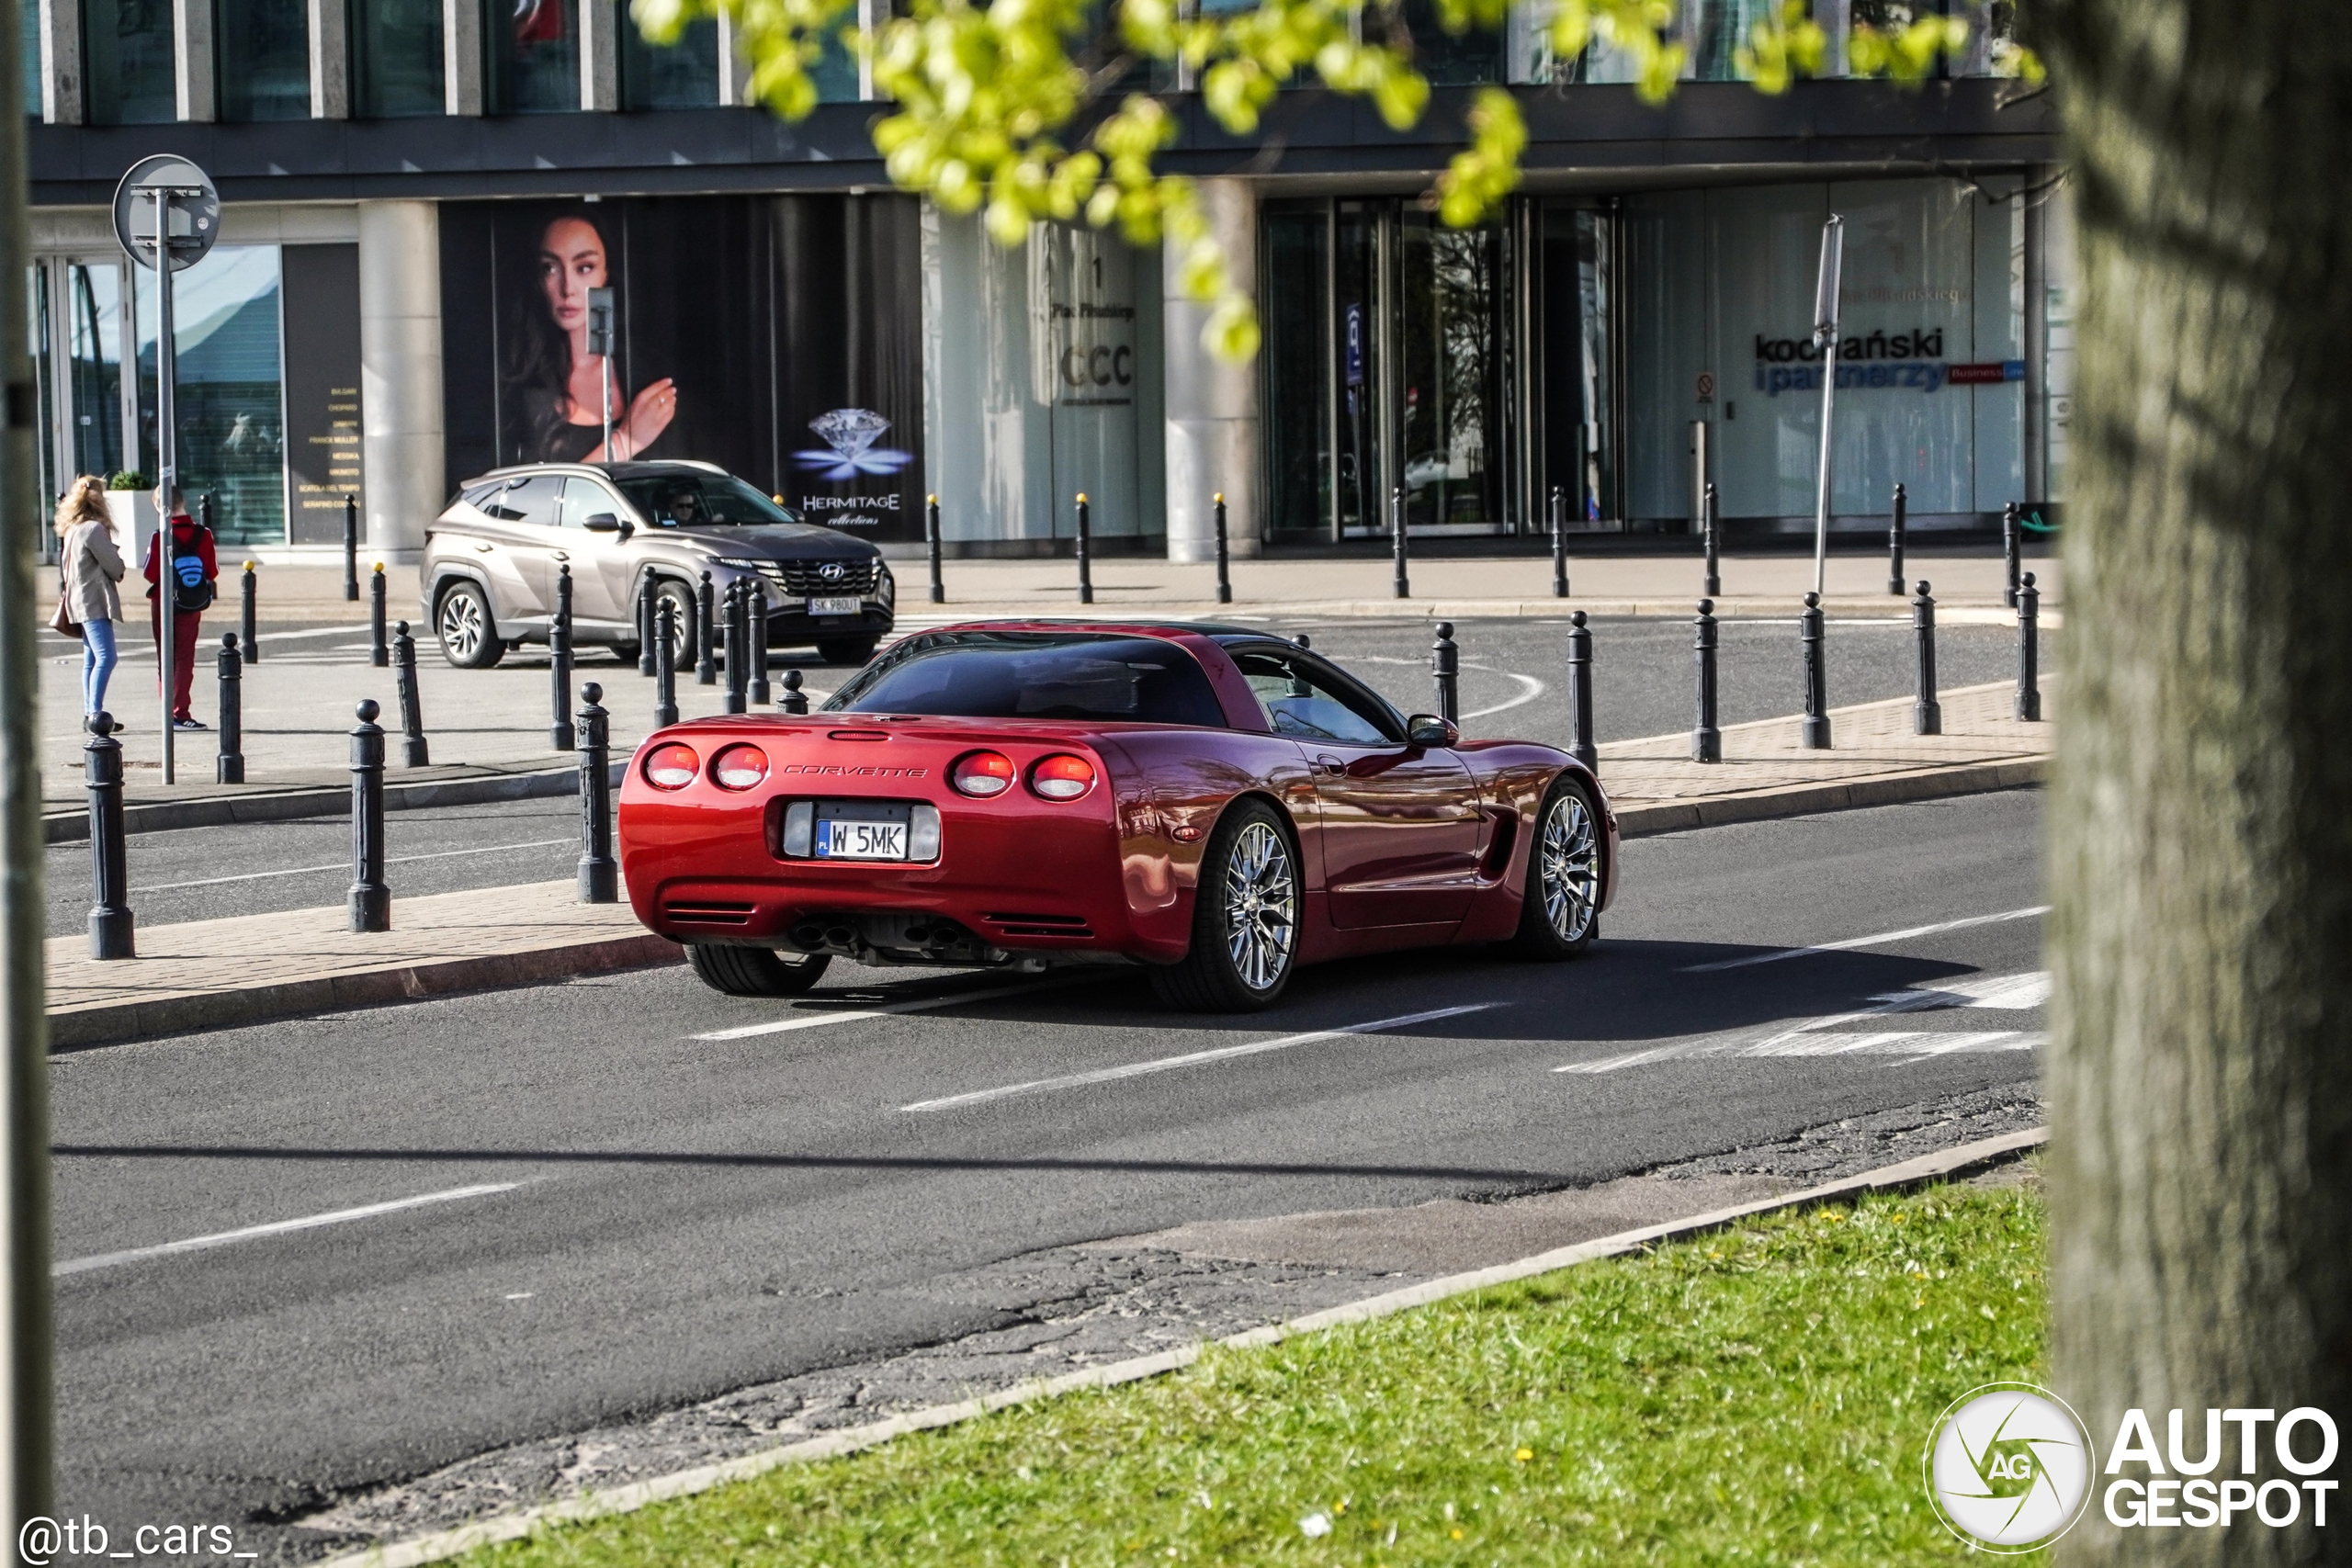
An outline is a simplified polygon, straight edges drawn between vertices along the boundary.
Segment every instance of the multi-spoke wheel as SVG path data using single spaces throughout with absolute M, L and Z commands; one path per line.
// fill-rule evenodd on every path
M 1565 774 L 1546 792 L 1531 844 L 1521 918 L 1515 945 L 1525 955 L 1544 960 L 1578 956 L 1589 947 L 1597 930 L 1602 883 L 1600 834 L 1596 809 L 1584 786 Z
M 461 581 L 451 585 L 444 593 L 435 615 L 435 629 L 445 657 L 452 666 L 471 669 L 490 668 L 499 663 L 506 649 L 503 641 L 495 634 L 487 595 L 477 583 Z
M 1250 799 L 1227 811 L 1203 858 L 1196 891 L 1192 947 L 1184 961 L 1152 971 L 1155 986 L 1163 1001 L 1194 1010 L 1248 1010 L 1270 1005 L 1283 990 L 1295 965 L 1301 892 L 1300 876 L 1286 826 L 1271 806 Z

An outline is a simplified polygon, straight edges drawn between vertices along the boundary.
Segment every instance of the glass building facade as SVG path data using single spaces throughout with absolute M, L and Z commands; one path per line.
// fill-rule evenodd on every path
M 215 0 L 216 56 L 220 118 L 228 123 L 304 119 L 311 115 L 308 17 L 306 0 Z
M 600 0 L 481 0 L 486 56 L 483 86 L 484 111 L 493 114 L 572 113 L 580 108 L 579 5 Z
M 438 0 L 353 0 L 350 13 L 352 106 L 355 115 L 369 118 L 443 115 L 447 109 L 442 10 Z
M 210 496 L 217 533 L 223 547 L 279 544 L 286 538 L 285 456 L 280 304 L 280 259 L 277 246 L 222 246 L 177 276 L 175 299 L 179 477 L 191 508 Z M 136 335 L 139 380 L 139 446 L 144 469 L 153 475 L 156 451 L 156 276 L 139 269 Z
M 168 124 L 178 118 L 175 73 L 175 30 L 171 0 L 85 0 L 83 10 L 83 61 L 87 118 L 95 125 Z

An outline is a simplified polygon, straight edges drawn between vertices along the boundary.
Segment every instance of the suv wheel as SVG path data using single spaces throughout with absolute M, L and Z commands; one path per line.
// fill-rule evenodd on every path
M 489 602 L 482 589 L 473 581 L 460 581 L 445 590 L 435 615 L 435 629 L 445 659 L 453 666 L 467 669 L 488 669 L 502 661 L 506 645 L 495 633 Z
M 673 613 L 673 669 L 690 676 L 697 657 L 695 633 L 696 596 L 693 586 L 674 578 L 657 579 L 655 611 L 657 628 L 662 604 L 669 604 Z

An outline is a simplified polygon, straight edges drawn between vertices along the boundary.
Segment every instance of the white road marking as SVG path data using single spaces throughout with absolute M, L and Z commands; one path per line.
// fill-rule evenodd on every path
M 132 889 L 135 893 L 174 890 L 262 880 L 273 877 L 349 870 L 348 861 L 332 864 L 290 868 L 144 886 Z M 388 858 L 386 864 L 408 863 L 442 859 L 577 843 L 576 838 L 562 838 Z
M 1544 693 L 1546 686 L 1543 681 L 1530 676 L 1509 671 L 1500 671 L 1510 679 L 1521 684 L 1524 689 L 1519 695 L 1502 703 L 1461 714 L 1462 721 L 1488 716 L 1522 705 L 1534 700 Z M 1484 666 L 1465 666 L 1469 668 L 1486 669 Z
M 2051 907 L 2044 905 L 1968 918 L 1820 944 L 1777 949 L 1763 953 L 1688 966 L 1678 972 L 1686 973 L 1719 972 L 1816 954 L 1872 947 L 1965 929 L 2037 917 L 2048 913 Z
M 910 1013 L 1030 993 L 1105 978 L 1106 971 L 1057 976 L 1027 984 L 1004 986 L 864 1009 L 797 1012 L 781 1019 L 695 1034 L 687 1037 L 698 1041 L 729 1041 Z
M 149 1259 L 218 1247 L 248 1240 L 312 1229 L 417 1208 L 513 1190 L 524 1182 L 473 1185 L 289 1220 L 256 1225 L 149 1247 L 81 1258 L 55 1264 L 51 1272 L 56 1278 Z
M 1492 1002 L 1457 1006 L 1193 1053 L 1046 1079 L 1036 1080 L 909 1104 L 899 1108 L 908 1112 L 929 1111 L 1050 1090 L 1132 1078 L 1213 1062 L 1234 1059 L 1333 1039 L 1380 1032 L 1493 1009 L 1509 1004 Z
M 1595 1061 L 1569 1064 L 1553 1069 L 1556 1073 L 1591 1076 L 1663 1060 L 1721 1056 L 1747 1058 L 1812 1057 L 1849 1055 L 1899 1055 L 1914 1060 L 1962 1052 L 2030 1050 L 2045 1043 L 2046 1034 L 2013 1030 L 1965 1032 L 1901 1031 L 1836 1032 L 1841 1026 L 1888 1015 L 1956 1009 L 2030 1010 L 2042 1006 L 2050 996 L 2051 976 L 2045 971 L 1995 976 L 1976 976 L 1930 987 L 1881 994 L 1868 1008 L 1811 1019 L 1758 1041 L 1747 1038 L 1746 1032 L 1732 1032 Z

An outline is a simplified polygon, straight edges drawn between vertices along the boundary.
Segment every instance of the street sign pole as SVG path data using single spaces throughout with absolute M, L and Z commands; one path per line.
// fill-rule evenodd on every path
M 0 535 L 18 547 L 0 551 L 0 1097 L 1 1170 L 0 1224 L 5 1224 L 6 1292 L 0 1299 L 0 1539 L 13 1556 L 26 1523 L 55 1516 L 48 1083 L 44 971 L 45 914 L 38 708 L 39 668 L 34 629 L 47 617 L 37 601 L 33 541 L 40 528 L 36 451 L 39 425 L 26 310 L 0 310 Z M 0 59 L 0 277 L 23 278 L 28 266 L 26 133 L 20 62 L 12 41 Z
M 175 782 L 174 678 L 175 607 L 173 600 L 173 491 L 176 480 L 175 295 L 173 269 L 170 264 L 170 220 L 175 192 L 160 185 L 153 188 L 158 291 L 157 349 L 158 528 L 152 547 L 156 566 L 156 608 L 161 680 L 160 728 L 162 783 L 170 787 Z
M 611 363 L 614 347 L 614 290 L 608 286 L 587 290 L 587 316 L 586 352 L 600 358 L 600 384 L 603 404 L 603 448 L 605 462 L 617 460 L 612 447 L 612 415 L 613 384 Z
M 1815 593 L 1826 594 L 1826 552 L 1832 473 L 1832 423 L 1839 323 L 1839 301 L 1843 229 L 1842 216 L 1833 213 L 1827 219 L 1823 232 L 1814 336 L 1815 344 L 1823 350 L 1824 377 L 1817 486 Z

